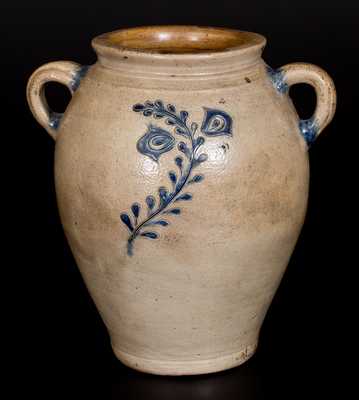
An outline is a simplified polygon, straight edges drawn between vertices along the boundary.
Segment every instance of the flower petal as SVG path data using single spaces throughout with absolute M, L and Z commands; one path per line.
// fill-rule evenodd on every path
M 160 156 L 165 153 L 173 149 L 175 143 L 175 139 L 171 133 L 159 127 L 153 125 L 149 125 L 147 132 L 138 140 L 137 145 L 137 149 L 140 153 L 145 155 L 157 162 Z
M 216 109 L 204 108 L 205 112 L 205 116 L 201 128 L 202 132 L 209 136 L 232 135 L 232 118 L 225 112 L 221 110 Z

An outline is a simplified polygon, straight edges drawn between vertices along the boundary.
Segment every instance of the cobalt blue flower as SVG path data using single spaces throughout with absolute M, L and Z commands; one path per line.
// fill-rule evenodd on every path
M 232 118 L 225 112 L 221 110 L 216 109 L 204 108 L 205 112 L 205 116 L 202 124 L 201 131 L 209 136 L 232 135 Z
M 149 157 L 157 162 L 160 156 L 165 153 L 173 149 L 175 142 L 175 138 L 171 134 L 171 133 L 159 127 L 153 125 L 149 125 L 147 132 L 141 137 L 137 143 L 137 150 L 141 153 Z
M 137 151 L 157 162 L 161 155 L 174 149 L 178 151 L 174 159 L 177 168 L 168 171 L 167 175 L 170 181 L 170 186 L 161 186 L 157 188 L 158 196 L 148 195 L 145 200 L 147 207 L 147 212 L 145 216 L 141 215 L 141 205 L 135 201 L 131 206 L 132 213 L 121 213 L 120 218 L 130 232 L 127 241 L 127 252 L 129 256 L 133 256 L 133 248 L 135 240 L 140 237 L 154 240 L 160 237 L 157 229 L 168 227 L 171 221 L 167 221 L 167 217 L 171 219 L 182 214 L 182 208 L 175 207 L 179 204 L 183 204 L 193 199 L 193 194 L 187 191 L 187 186 L 201 183 L 205 177 L 201 174 L 192 175 L 193 170 L 208 159 L 208 155 L 200 149 L 205 141 L 205 137 L 197 134 L 198 124 L 194 122 L 188 121 L 189 113 L 184 110 L 180 110 L 172 103 L 167 104 L 160 100 L 138 103 L 133 106 L 133 111 L 141 114 L 145 117 L 151 117 L 157 119 L 162 119 L 162 124 L 170 125 L 170 132 L 155 125 L 149 125 L 147 131 L 137 142 Z M 204 108 L 205 114 L 202 126 L 202 132 L 209 136 L 232 135 L 232 118 L 223 110 Z M 176 135 L 182 136 L 181 140 L 176 141 Z M 154 228 L 154 231 L 146 229 L 149 227 Z

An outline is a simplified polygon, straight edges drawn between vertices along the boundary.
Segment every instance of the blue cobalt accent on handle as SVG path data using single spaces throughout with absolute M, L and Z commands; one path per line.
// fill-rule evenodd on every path
M 152 117 L 156 119 L 162 119 L 165 124 L 170 126 L 175 134 L 181 137 L 176 146 L 176 138 L 172 133 L 156 125 L 150 124 L 145 133 L 137 142 L 137 151 L 157 163 L 161 155 L 176 148 L 179 153 L 173 160 L 178 171 L 172 170 L 168 172 L 171 189 L 162 186 L 158 188 L 158 200 L 152 195 L 146 196 L 147 216 L 139 222 L 141 208 L 138 203 L 133 203 L 131 207 L 131 213 L 121 213 L 120 218 L 129 231 L 129 236 L 127 242 L 127 253 L 132 257 L 134 242 L 138 237 L 154 240 L 159 238 L 159 234 L 147 229 L 151 227 L 167 227 L 170 223 L 164 218 L 181 215 L 181 210 L 177 205 L 181 202 L 187 202 L 193 200 L 193 194 L 188 192 L 182 193 L 183 189 L 189 185 L 202 182 L 205 177 L 201 174 L 191 175 L 194 169 L 207 160 L 208 155 L 199 151 L 205 141 L 204 137 L 197 134 L 198 124 L 193 121 L 189 126 L 188 121 L 189 112 L 183 110 L 177 111 L 176 106 L 172 104 L 165 105 L 163 101 L 158 100 L 135 104 L 132 108 L 134 112 L 139 113 L 146 117 Z M 232 135 L 232 119 L 225 111 L 205 108 L 205 114 L 201 130 L 207 136 Z M 176 203 L 175 207 L 169 208 L 172 203 Z
M 314 142 L 317 136 L 318 132 L 318 125 L 313 117 L 312 118 L 299 120 L 298 126 L 301 134 L 306 141 L 309 148 L 313 142 Z M 277 91 L 282 94 L 287 94 L 289 90 L 289 86 L 285 80 L 285 76 L 284 72 L 280 69 L 273 69 L 267 65 L 267 71 L 268 75 Z
M 89 65 L 85 65 L 83 66 L 82 66 L 75 72 L 73 77 L 69 84 L 70 88 L 71 88 L 72 92 L 74 92 L 79 88 L 81 80 L 85 76 L 88 71 L 90 67 Z M 59 128 L 63 115 L 64 114 L 51 111 L 50 110 L 49 124 L 52 129 L 56 130 Z
M 299 123 L 299 128 L 302 135 L 306 141 L 308 146 L 312 146 L 311 145 L 315 140 L 318 134 L 318 125 L 314 118 L 309 118 L 311 119 L 300 120 Z
M 289 87 L 285 80 L 284 72 L 280 69 L 274 69 L 269 66 L 266 66 L 268 75 L 277 91 L 281 93 L 288 93 L 289 89 Z
M 73 92 L 77 90 L 79 88 L 81 80 L 84 78 L 88 71 L 90 67 L 90 65 L 83 65 L 76 71 L 72 80 L 70 83 L 70 86 Z
M 61 119 L 63 115 L 62 113 L 58 113 L 56 112 L 50 111 L 49 120 L 49 126 L 53 129 L 57 130 L 60 124 L 61 120 Z

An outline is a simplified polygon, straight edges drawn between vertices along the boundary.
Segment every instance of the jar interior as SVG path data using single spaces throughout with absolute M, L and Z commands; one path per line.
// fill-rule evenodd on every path
M 107 43 L 112 47 L 116 47 L 121 49 L 166 54 L 194 54 L 204 52 L 219 52 L 250 45 L 255 43 L 256 39 L 253 33 L 221 28 L 200 27 L 192 26 L 157 26 L 155 27 L 143 27 L 120 30 L 107 34 Z

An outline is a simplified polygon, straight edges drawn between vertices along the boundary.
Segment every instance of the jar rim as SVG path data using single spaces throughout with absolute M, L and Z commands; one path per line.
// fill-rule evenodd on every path
M 158 79 L 172 77 L 187 77 L 192 79 L 214 77 L 235 73 L 244 69 L 249 69 L 262 62 L 261 56 L 266 40 L 263 36 L 255 33 L 225 28 L 221 28 L 178 25 L 171 26 L 148 26 L 135 28 L 123 29 L 103 34 L 93 39 L 92 45 L 98 56 L 98 62 L 100 66 L 116 71 L 134 78 L 145 77 Z
M 256 33 L 226 28 L 216 27 L 181 25 L 160 25 L 158 26 L 147 26 L 124 29 L 117 30 L 103 34 L 94 38 L 92 43 L 95 50 L 100 50 L 105 48 L 120 52 L 140 53 L 170 57 L 183 56 L 195 56 L 204 57 L 215 54 L 241 50 L 259 46 L 263 48 L 265 44 L 266 40 L 262 35 Z

